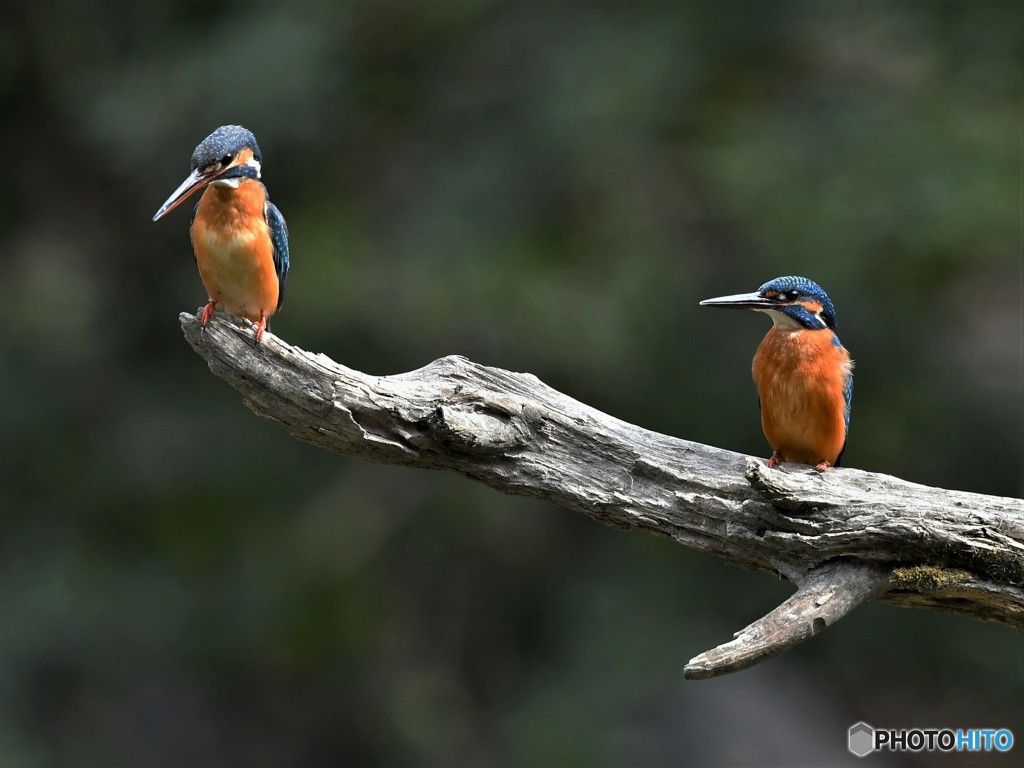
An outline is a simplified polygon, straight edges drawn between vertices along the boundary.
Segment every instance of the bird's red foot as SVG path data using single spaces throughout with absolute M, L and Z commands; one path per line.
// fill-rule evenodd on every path
M 205 332 L 205 328 L 209 321 L 217 304 L 217 300 L 211 300 L 203 309 L 200 319 L 201 327 L 201 331 Z
M 772 454 L 767 463 L 767 468 L 774 468 L 781 464 L 783 460 L 783 455 L 777 451 Z
M 256 325 L 255 338 L 255 343 L 259 344 L 267 327 L 267 317 L 265 313 L 261 313 L 259 321 Z
M 817 472 L 822 473 L 824 472 L 831 466 L 829 462 L 824 460 L 817 464 L 816 464 L 814 468 Z

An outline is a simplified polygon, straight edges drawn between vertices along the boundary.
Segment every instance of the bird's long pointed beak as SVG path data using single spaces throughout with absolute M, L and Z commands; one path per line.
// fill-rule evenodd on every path
M 700 302 L 700 306 L 711 306 L 731 308 L 741 308 L 764 309 L 777 308 L 781 305 L 779 301 L 766 299 L 757 293 L 746 293 L 707 299 Z
M 192 171 L 189 175 L 161 206 L 153 216 L 153 221 L 155 222 L 181 204 L 193 194 L 214 180 L 218 174 L 204 174 L 197 169 Z

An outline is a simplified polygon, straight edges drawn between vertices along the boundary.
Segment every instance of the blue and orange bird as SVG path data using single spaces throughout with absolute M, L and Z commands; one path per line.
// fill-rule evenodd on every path
M 754 293 L 727 296 L 700 301 L 702 306 L 752 309 L 769 315 L 774 323 L 759 346 L 753 360 L 752 372 L 759 399 L 763 431 L 773 452 L 767 466 L 774 467 L 783 461 L 813 465 L 819 473 L 838 465 L 845 448 L 849 425 L 853 382 L 852 375 L 853 361 L 836 334 L 837 322 L 834 306 L 825 291 L 816 283 L 804 277 L 784 276 L 767 282 Z
M 282 306 L 289 267 L 288 235 L 285 220 L 276 206 L 269 201 L 266 188 L 260 180 L 262 156 L 253 133 L 240 126 L 231 125 L 218 128 L 196 147 L 191 157 L 191 172 L 153 216 L 157 221 L 199 190 L 204 190 L 194 209 L 190 232 L 194 252 L 201 278 L 209 297 L 200 317 L 203 330 L 217 306 L 256 325 L 255 340 L 259 343 L 272 315 Z

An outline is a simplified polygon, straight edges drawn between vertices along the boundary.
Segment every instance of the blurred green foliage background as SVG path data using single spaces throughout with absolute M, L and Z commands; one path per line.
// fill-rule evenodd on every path
M 273 329 L 288 341 L 371 373 L 402 373 L 449 353 L 525 372 L 617 417 L 674 435 L 766 457 L 748 366 L 767 319 L 698 309 L 700 298 L 750 290 L 778 274 L 804 274 L 821 282 L 837 304 L 841 336 L 858 362 L 847 465 L 968 491 L 1020 496 L 1022 463 L 1022 10 L 1017 2 L 654 3 L 377 2 L 285 4 L 68 0 L 11 7 L 0 25 L 3 163 L 0 233 L 6 320 L 0 344 L 0 757 L 3 767 L 429 765 L 518 766 L 845 765 L 848 725 L 1010 727 L 1024 740 L 1022 642 L 1006 627 L 871 604 L 822 636 L 763 666 L 722 680 L 683 683 L 682 664 L 773 607 L 790 587 L 642 534 L 625 535 L 558 508 L 499 494 L 457 477 L 366 464 L 316 451 L 253 416 L 182 341 L 176 314 L 206 301 L 189 249 L 187 212 L 152 225 L 151 214 L 187 173 L 191 149 L 217 125 L 239 122 L 256 132 L 264 154 L 264 179 L 290 224 L 293 261 L 288 300 Z M 942 765 L 938 756 L 890 757 L 877 765 Z M 1016 758 L 987 754 L 971 764 L 1004 764 Z

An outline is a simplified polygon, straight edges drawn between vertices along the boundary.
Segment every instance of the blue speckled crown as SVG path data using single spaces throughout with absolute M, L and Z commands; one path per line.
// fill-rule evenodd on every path
M 245 128 L 237 125 L 220 126 L 196 147 L 192 155 L 191 166 L 193 170 L 207 167 L 214 164 L 226 155 L 235 153 L 244 148 L 248 148 L 252 150 L 254 158 L 257 162 L 262 162 L 261 153 L 253 133 Z

